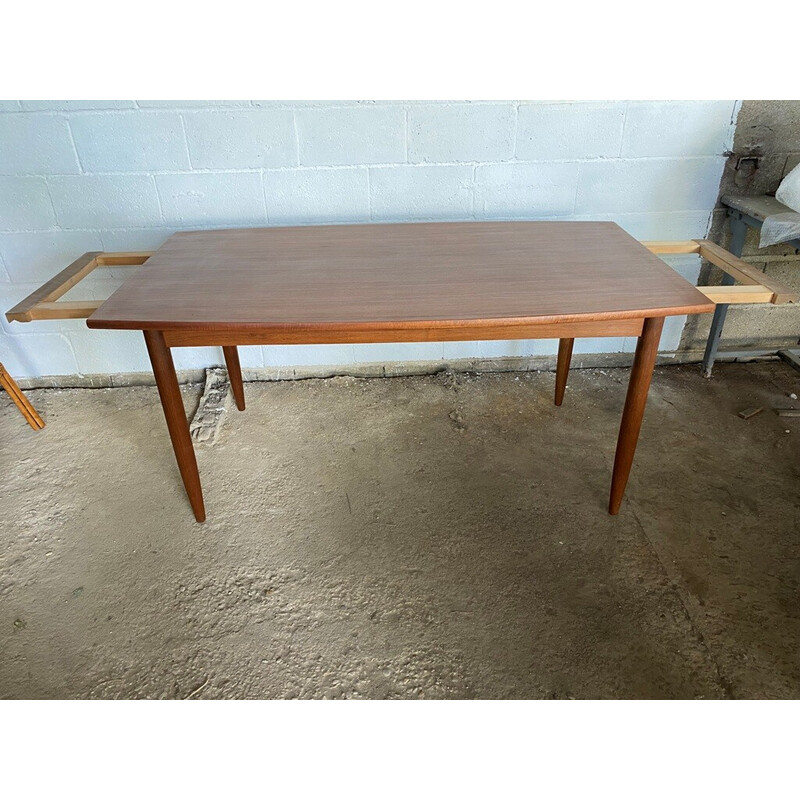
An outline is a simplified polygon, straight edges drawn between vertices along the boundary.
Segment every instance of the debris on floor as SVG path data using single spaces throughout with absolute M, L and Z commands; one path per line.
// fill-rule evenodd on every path
M 230 407 L 231 392 L 226 369 L 220 368 L 211 368 L 206 370 L 205 387 L 196 412 L 190 424 L 190 434 L 195 442 L 203 444 L 213 445 L 218 437 L 224 418 Z
M 739 417 L 746 420 L 751 418 L 755 416 L 763 411 L 763 407 L 752 407 L 744 409 L 738 412 Z

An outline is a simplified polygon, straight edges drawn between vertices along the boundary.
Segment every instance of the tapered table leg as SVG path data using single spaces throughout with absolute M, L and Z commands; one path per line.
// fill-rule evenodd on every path
M 562 404 L 569 372 L 574 342 L 574 338 L 562 338 L 559 341 L 556 375 L 555 394 L 555 405 L 559 406 Z
M 237 346 L 223 346 L 223 351 L 227 369 L 229 381 L 233 392 L 237 408 L 242 411 L 245 410 L 245 402 L 243 384 Z
M 205 511 L 197 463 L 171 354 L 160 331 L 144 330 L 144 335 L 174 451 L 183 482 L 197 522 L 205 522 Z
M 631 468 L 638 439 L 664 320 L 663 317 L 645 319 L 642 333 L 639 337 L 632 369 L 618 439 L 613 472 L 609 506 L 609 513 L 613 515 L 619 511 Z

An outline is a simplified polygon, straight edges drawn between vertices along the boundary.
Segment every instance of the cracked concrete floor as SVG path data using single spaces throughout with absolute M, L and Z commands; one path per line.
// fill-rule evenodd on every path
M 768 409 L 792 404 L 786 394 L 800 391 L 800 376 L 782 363 L 717 365 L 713 381 L 702 380 L 697 367 L 661 367 L 655 377 L 627 499 L 618 518 L 605 512 L 618 421 L 627 383 L 628 370 L 574 371 L 563 408 L 552 406 L 552 373 L 453 375 L 365 380 L 346 378 L 246 385 L 247 411 L 228 410 L 215 445 L 197 448 L 210 520 L 195 525 L 181 487 L 155 388 L 31 391 L 29 395 L 49 425 L 34 434 L 6 398 L 0 397 L 0 489 L 0 695 L 4 698 L 788 698 L 800 696 L 800 420 L 780 419 Z M 184 387 L 187 412 L 194 412 L 202 387 Z M 759 404 L 767 410 L 745 422 L 735 412 Z

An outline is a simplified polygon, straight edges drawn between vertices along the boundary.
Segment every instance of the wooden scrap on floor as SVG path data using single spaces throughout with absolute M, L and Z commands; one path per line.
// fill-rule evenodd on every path
M 39 430 L 45 427 L 45 423 L 9 373 L 5 369 L 1 362 L 0 365 L 0 384 L 6 391 L 31 427 L 35 430 Z
M 763 411 L 763 407 L 750 407 L 738 412 L 738 416 L 743 419 L 747 420 L 755 416 Z
M 800 356 L 798 353 L 785 349 L 777 351 L 777 354 L 783 361 L 787 363 L 795 369 L 800 371 Z

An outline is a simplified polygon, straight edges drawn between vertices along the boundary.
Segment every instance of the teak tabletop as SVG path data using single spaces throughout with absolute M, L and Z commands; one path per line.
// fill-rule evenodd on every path
M 691 313 L 709 308 L 709 300 L 613 222 L 494 222 L 354 225 L 177 232 L 88 320 L 89 327 L 150 329 L 254 327 L 268 330 L 310 328 L 309 341 L 315 343 L 329 326 L 378 330 L 388 322 L 426 327 L 454 323 L 520 320 L 539 321 L 589 316 L 593 319 L 615 319 L 653 314 Z
M 715 304 L 613 222 L 479 222 L 353 225 L 181 232 L 174 235 L 86 321 L 90 328 L 143 329 L 180 470 L 198 522 L 205 518 L 198 471 L 169 348 L 175 346 L 222 346 L 238 407 L 245 408 L 237 344 L 311 344 L 363 342 L 560 338 L 555 403 L 561 404 L 575 336 L 639 336 L 618 443 L 609 511 L 618 511 L 633 458 L 664 316 L 713 311 Z

